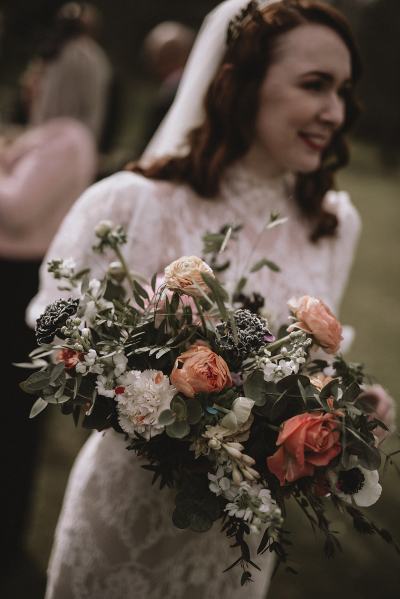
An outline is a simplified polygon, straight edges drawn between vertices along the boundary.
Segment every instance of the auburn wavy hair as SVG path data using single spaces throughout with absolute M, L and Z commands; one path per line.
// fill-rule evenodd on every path
M 352 83 L 358 82 L 361 72 L 361 64 L 358 51 L 349 26 L 344 16 L 328 4 L 309 0 L 283 0 L 260 9 L 252 17 L 244 21 L 239 34 L 228 45 L 225 55 L 205 97 L 205 118 L 202 125 L 192 130 L 188 136 L 188 153 L 183 156 L 165 156 L 146 166 L 135 163 L 126 168 L 152 179 L 176 181 L 188 184 L 201 196 L 211 198 L 217 195 L 221 178 L 227 166 L 246 154 L 253 140 L 258 109 L 260 88 L 267 72 L 274 59 L 274 52 L 278 38 L 298 26 L 310 23 L 324 25 L 335 31 L 343 41 L 350 52 L 352 64 Z M 334 235 L 338 224 L 336 216 L 324 210 L 323 199 L 327 191 L 335 187 L 334 175 L 337 170 L 349 162 L 349 149 L 344 137 L 360 111 L 352 87 L 344 94 L 345 108 L 345 122 L 335 134 L 329 146 L 323 154 L 320 168 L 312 173 L 297 174 L 294 193 L 301 212 L 311 223 L 311 240 L 315 242 L 324 237 Z

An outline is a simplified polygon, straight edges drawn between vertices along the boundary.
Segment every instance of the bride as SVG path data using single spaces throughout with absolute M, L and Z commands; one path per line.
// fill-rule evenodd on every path
M 282 266 L 281 274 L 263 270 L 254 275 L 248 291 L 259 290 L 264 294 L 270 322 L 276 329 L 287 320 L 286 302 L 290 296 L 308 294 L 319 296 L 336 312 L 348 277 L 359 229 L 359 218 L 346 193 L 333 191 L 335 170 L 347 163 L 348 154 L 344 136 L 357 113 L 351 90 L 359 75 L 359 60 L 349 29 L 342 16 L 327 4 L 304 0 L 267 1 L 247 4 L 242 0 L 228 0 L 217 7 L 206 19 L 188 63 L 177 98 L 141 164 L 93 185 L 78 201 L 62 225 L 46 259 L 72 256 L 79 265 L 91 265 L 95 277 L 107 266 L 103 257 L 93 258 L 94 227 L 100 219 L 110 219 L 125 226 L 130 239 L 124 253 L 134 269 L 150 276 L 181 255 L 201 254 L 201 235 L 229 223 L 244 224 L 241 238 L 232 257 L 231 278 L 241 275 L 257 238 L 254 261 L 266 255 Z M 150 485 L 151 474 L 142 469 L 140 460 L 125 448 L 124 438 L 110 429 L 104 433 L 93 433 L 81 452 L 72 471 L 56 533 L 50 564 L 46 599 L 228 599 L 244 598 L 250 591 L 240 587 L 238 572 L 221 573 L 236 557 L 218 528 L 204 534 L 176 530 L 171 523 L 173 496 Z M 31 323 L 60 293 L 43 264 L 40 290 L 28 309 Z M 265 598 L 274 561 L 269 553 L 256 559 L 263 572 L 255 574 L 250 594 L 253 599 Z M 289 218 L 287 224 L 262 234 L 271 210 Z

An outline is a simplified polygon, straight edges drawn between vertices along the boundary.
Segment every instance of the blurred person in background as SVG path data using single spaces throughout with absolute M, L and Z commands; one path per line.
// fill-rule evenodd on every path
M 169 109 L 175 97 L 185 65 L 193 44 L 196 34 L 194 30 L 178 22 L 166 21 L 155 26 L 147 35 L 143 44 L 144 58 L 150 72 L 159 82 L 159 86 L 154 98 L 151 102 L 147 117 L 143 140 L 143 149 L 145 148 Z
M 7 355 L 3 355 L 2 374 L 3 393 L 9 398 L 8 409 L 2 414 L 2 433 L 0 439 L 0 452 L 2 456 L 2 471 L 0 497 L 0 512 L 3 516 L 0 545 L 1 554 L 0 595 L 6 579 L 6 573 L 19 572 L 26 560 L 24 556 L 24 539 L 28 521 L 37 454 L 43 432 L 39 420 L 29 421 L 31 402 L 18 386 L 22 374 L 11 364 L 23 361 L 34 346 L 34 335 L 26 325 L 24 315 L 27 304 L 38 288 L 38 268 L 61 221 L 78 196 L 93 180 L 96 167 L 96 151 L 92 133 L 83 125 L 70 117 L 51 120 L 22 134 L 13 141 L 0 137 L 0 278 L 3 286 L 0 298 L 0 311 L 3 316 L 3 338 L 7 340 Z
M 96 40 L 97 34 L 100 27 L 100 14 L 92 4 L 71 2 L 62 6 L 56 16 L 53 28 L 43 46 L 39 57 L 29 65 L 22 79 L 22 86 L 25 103 L 28 108 L 30 123 L 36 125 L 56 117 L 65 116 L 72 117 L 80 121 L 90 129 L 99 145 L 102 140 L 108 116 L 108 108 L 112 92 L 113 72 L 109 59 Z

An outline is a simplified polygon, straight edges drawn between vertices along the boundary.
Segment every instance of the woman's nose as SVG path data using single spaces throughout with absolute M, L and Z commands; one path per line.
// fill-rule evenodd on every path
M 332 92 L 330 95 L 325 98 L 324 104 L 321 110 L 320 114 L 320 118 L 327 124 L 336 129 L 340 127 L 343 124 L 345 116 L 345 104 L 343 98 Z

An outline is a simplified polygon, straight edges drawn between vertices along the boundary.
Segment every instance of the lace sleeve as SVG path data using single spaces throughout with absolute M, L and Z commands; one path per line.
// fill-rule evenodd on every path
M 141 225 L 146 227 L 146 236 L 152 239 L 157 239 L 158 231 L 156 227 L 160 224 L 159 211 L 153 203 L 157 200 L 148 193 L 150 183 L 143 178 L 128 172 L 121 172 L 99 182 L 92 186 L 80 197 L 66 217 L 54 239 L 41 266 L 39 292 L 32 300 L 27 308 L 26 319 L 29 326 L 34 327 L 36 320 L 50 302 L 69 294 L 58 289 L 59 281 L 55 280 L 47 271 L 47 264 L 50 259 L 71 258 L 75 261 L 77 268 L 90 267 L 92 276 L 99 277 L 104 271 L 105 265 L 115 258 L 111 254 L 104 257 L 91 251 L 95 241 L 94 228 L 100 220 L 111 220 L 115 223 L 123 225 L 127 231 L 130 243 L 138 238 Z M 139 249 L 138 263 L 146 269 L 146 265 L 152 268 L 155 254 L 150 255 L 144 241 Z M 144 226 L 142 215 L 146 214 L 146 221 Z M 132 253 L 132 248 L 128 247 L 126 251 Z
M 349 277 L 361 229 L 361 220 L 358 212 L 352 203 L 347 192 L 338 192 L 330 191 L 325 198 L 325 205 L 326 209 L 336 214 L 338 218 L 339 222 L 337 235 L 334 240 L 334 244 L 332 256 L 331 283 L 331 296 L 334 309 L 338 311 Z

